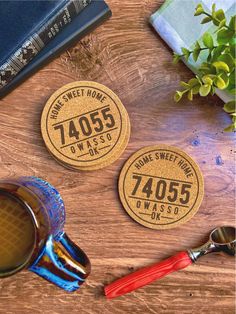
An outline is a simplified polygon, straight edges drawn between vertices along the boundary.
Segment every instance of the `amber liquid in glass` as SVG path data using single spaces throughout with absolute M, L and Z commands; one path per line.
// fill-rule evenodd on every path
M 30 214 L 25 206 L 16 198 L 7 193 L 5 193 L 0 190 L 0 276 L 8 273 L 16 269 L 27 262 L 28 259 L 32 252 L 34 246 L 35 232 L 34 225 Z

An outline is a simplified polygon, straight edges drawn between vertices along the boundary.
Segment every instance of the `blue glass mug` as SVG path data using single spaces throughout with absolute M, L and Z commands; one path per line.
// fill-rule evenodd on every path
M 39 178 L 33 177 L 20 177 L 15 179 L 8 179 L 0 180 L 0 278 L 6 277 L 14 274 L 26 268 L 67 291 L 75 291 L 81 286 L 89 274 L 91 269 L 89 260 L 85 253 L 75 244 L 71 241 L 63 230 L 65 219 L 65 209 L 63 201 L 58 191 L 51 185 L 47 182 Z

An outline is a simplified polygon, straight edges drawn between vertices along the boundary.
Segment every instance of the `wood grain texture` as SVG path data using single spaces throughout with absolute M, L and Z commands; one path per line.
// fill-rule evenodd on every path
M 178 86 L 178 81 L 190 79 L 192 73 L 182 64 L 172 65 L 172 52 L 148 24 L 148 17 L 162 4 L 163 0 L 107 0 L 113 12 L 112 18 L 68 51 L 37 73 L 0 102 L 0 178 L 24 175 L 34 175 L 44 178 L 57 187 L 64 199 L 67 210 L 66 232 L 88 253 L 92 263 L 92 273 L 87 282 L 79 292 L 69 294 L 48 283 L 30 272 L 26 271 L 0 281 L 0 314 L 54 313 L 114 314 L 125 313 L 235 313 L 234 296 L 234 258 L 222 256 L 208 256 L 200 260 L 197 264 L 154 283 L 131 294 L 109 301 L 103 296 L 103 286 L 135 269 L 151 264 L 182 250 L 196 246 L 205 241 L 210 230 L 217 226 L 234 223 L 235 216 L 234 173 L 234 134 L 222 133 L 223 128 L 231 121 L 222 110 L 222 103 L 217 97 L 209 98 L 196 98 L 192 103 L 185 101 L 176 105 L 173 100 L 173 93 Z M 40 132 L 40 114 L 46 101 L 53 92 L 63 85 L 76 80 L 94 80 L 106 85 L 118 94 L 127 108 L 131 119 L 132 131 L 130 142 L 125 152 L 117 162 L 103 170 L 91 172 L 73 172 L 62 167 L 51 158 L 43 143 Z M 161 143 L 179 147 L 191 155 L 198 163 L 203 173 L 205 181 L 205 198 L 199 211 L 189 222 L 173 230 L 157 231 L 142 227 L 129 218 L 118 199 L 117 188 L 117 180 L 121 167 L 131 153 L 144 146 Z

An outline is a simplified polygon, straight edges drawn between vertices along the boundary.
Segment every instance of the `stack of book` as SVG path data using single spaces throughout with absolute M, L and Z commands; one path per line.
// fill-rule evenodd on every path
M 111 11 L 107 4 L 102 0 L 60 0 L 54 1 L 50 0 L 44 1 L 35 0 L 19 1 L 12 0 L 8 1 L 0 1 L 0 11 L 5 18 L 0 20 L 0 40 L 1 44 L 0 57 L 0 97 L 4 96 L 17 86 L 41 67 L 81 38 L 105 20 L 111 16 Z

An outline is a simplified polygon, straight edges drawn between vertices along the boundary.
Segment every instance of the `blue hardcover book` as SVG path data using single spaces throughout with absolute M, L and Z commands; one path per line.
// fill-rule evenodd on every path
M 0 10 L 1 14 L 0 25 L 0 41 L 1 45 L 0 54 L 0 66 L 11 56 L 34 31 L 36 31 L 39 26 L 47 21 L 49 17 L 59 9 L 65 1 L 63 0 L 62 2 L 54 1 L 0 1 Z
M 0 1 L 0 8 L 1 16 L 6 18 L 0 19 L 0 41 L 1 45 L 0 56 L 0 89 L 11 81 L 46 45 L 80 13 L 82 9 L 88 5 L 92 0 L 63 0 L 57 1 L 48 0 L 44 1 L 38 0 L 15 1 L 11 0 L 9 1 Z
M 8 84 L 1 89 L 0 90 L 0 98 L 4 97 L 8 93 L 40 68 L 65 50 L 71 45 L 78 41 L 85 35 L 105 20 L 111 16 L 111 11 L 108 5 L 102 0 L 97 1 L 92 1 L 90 5 L 85 8 L 78 16 L 74 18 L 72 22 L 65 28 L 43 48 L 25 68 Z

